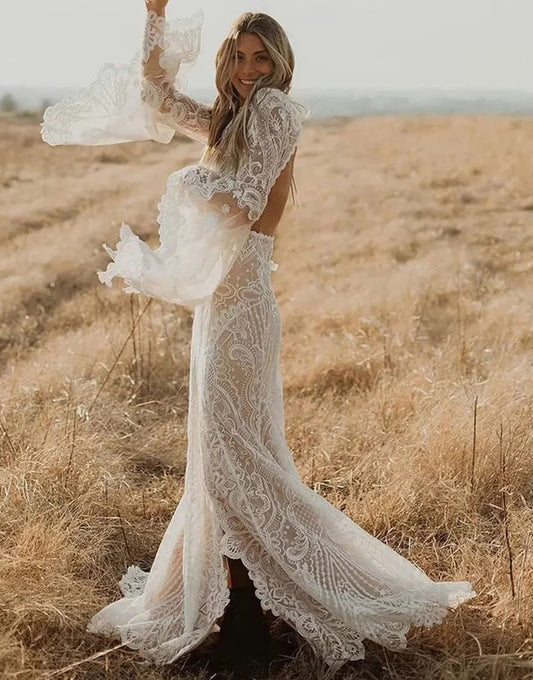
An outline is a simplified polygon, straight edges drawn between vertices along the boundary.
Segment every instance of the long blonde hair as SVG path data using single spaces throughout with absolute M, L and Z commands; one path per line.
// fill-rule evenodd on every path
M 235 20 L 216 55 L 216 86 L 218 93 L 212 107 L 212 115 L 207 145 L 203 158 L 206 163 L 236 169 L 240 158 L 246 144 L 245 130 L 249 114 L 249 103 L 254 93 L 259 89 L 265 87 L 274 87 L 288 94 L 291 87 L 294 68 L 294 54 L 288 36 L 283 28 L 274 18 L 264 13 L 245 12 Z M 257 79 L 245 101 L 241 104 L 239 95 L 231 82 L 237 57 L 237 40 L 242 33 L 254 33 L 262 40 L 273 65 L 272 72 Z M 292 177 L 291 182 L 291 193 L 294 202 L 296 185 Z M 222 134 L 228 125 L 231 125 L 223 140 Z

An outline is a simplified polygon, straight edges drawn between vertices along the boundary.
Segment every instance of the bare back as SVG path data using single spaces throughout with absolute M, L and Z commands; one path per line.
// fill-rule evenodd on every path
M 284 169 L 280 174 L 270 191 L 265 209 L 258 220 L 252 225 L 252 230 L 267 234 L 273 236 L 280 221 L 284 211 L 290 190 L 291 179 L 293 175 L 294 162 L 296 154 L 296 149 Z

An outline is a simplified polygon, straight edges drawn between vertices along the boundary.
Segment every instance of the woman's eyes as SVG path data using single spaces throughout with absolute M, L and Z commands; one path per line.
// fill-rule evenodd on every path
M 257 62 L 258 61 L 268 61 L 269 59 L 269 57 L 265 55 L 260 55 L 256 57 Z M 240 55 L 237 55 L 237 60 L 239 61 L 243 59 L 244 58 Z

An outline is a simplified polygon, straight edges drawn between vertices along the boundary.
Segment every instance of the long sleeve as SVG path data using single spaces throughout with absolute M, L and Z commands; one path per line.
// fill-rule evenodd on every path
M 142 45 L 130 62 L 123 64 L 105 63 L 87 89 L 77 92 L 45 110 L 41 130 L 42 140 L 53 146 L 63 144 L 102 145 L 149 139 L 163 143 L 169 143 L 177 131 L 205 144 L 208 136 L 211 114 L 210 107 L 185 95 L 182 78 L 197 60 L 200 48 L 200 38 L 203 15 L 200 10 L 189 18 L 169 20 L 150 10 L 146 15 Z
M 125 292 L 137 292 L 180 304 L 193 306 L 212 294 L 231 267 L 247 237 L 252 225 L 264 211 L 271 188 L 295 151 L 307 111 L 284 93 L 274 88 L 264 88 L 255 93 L 247 128 L 248 146 L 234 174 L 221 173 L 204 165 L 189 166 L 169 176 L 167 191 L 160 201 L 159 225 L 160 247 L 153 251 L 123 224 L 116 251 L 106 248 L 113 260 L 104 272 L 99 272 L 100 280 L 110 286 L 114 276 L 122 277 L 128 285 Z
M 203 142 L 207 141 L 211 117 L 211 108 L 187 96 L 176 86 L 179 70 L 195 62 L 199 52 L 200 32 L 202 16 L 200 11 L 190 19 L 171 22 L 150 10 L 146 18 L 142 57 L 141 98 L 148 108 L 147 113 L 156 137 L 170 135 L 177 131 Z
M 243 154 L 234 178 L 210 170 L 201 166 L 193 166 L 190 173 L 184 173 L 183 180 L 191 185 L 191 191 L 198 197 L 215 202 L 222 202 L 223 195 L 233 215 L 244 212 L 246 220 L 251 224 L 259 219 L 266 205 L 270 191 L 276 180 L 289 161 L 295 150 L 302 131 L 303 120 L 308 116 L 307 110 L 279 89 L 267 87 L 259 90 L 255 95 L 251 105 L 251 112 L 247 132 L 248 147 Z

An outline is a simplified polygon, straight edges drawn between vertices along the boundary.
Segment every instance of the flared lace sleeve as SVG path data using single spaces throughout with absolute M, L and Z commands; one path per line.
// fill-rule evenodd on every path
M 203 165 L 188 166 L 170 175 L 166 191 L 159 204 L 159 228 L 160 246 L 154 251 L 130 230 L 129 225 L 123 224 L 116 250 L 104 247 L 113 260 L 104 271 L 98 272 L 100 280 L 110 286 L 114 277 L 121 277 L 127 283 L 126 292 L 143 294 L 179 304 L 193 306 L 203 301 L 215 291 L 235 261 L 248 236 L 252 225 L 264 211 L 271 188 L 295 151 L 307 112 L 284 93 L 274 88 L 264 88 L 256 93 L 251 105 L 247 129 L 248 144 L 236 171 L 228 173 Z
M 130 62 L 123 64 L 105 63 L 87 89 L 77 92 L 45 110 L 41 127 L 42 140 L 53 146 L 65 144 L 102 145 L 149 139 L 169 144 L 176 131 L 203 143 L 207 141 L 211 116 L 211 107 L 184 95 L 183 77 L 196 61 L 199 53 L 203 14 L 200 10 L 189 18 L 169 20 L 150 10 L 146 15 L 142 45 Z

